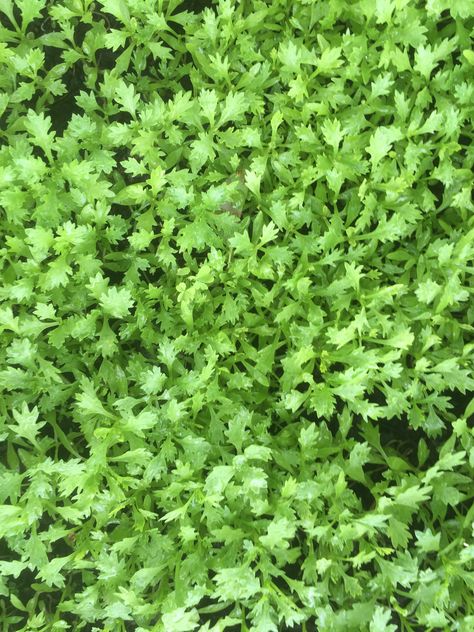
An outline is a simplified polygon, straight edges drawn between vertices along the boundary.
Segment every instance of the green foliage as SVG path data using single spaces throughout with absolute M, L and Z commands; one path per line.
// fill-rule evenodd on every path
M 0 450 L 0 620 L 3 630 L 143 632 L 235 631 L 404 632 L 474 629 L 474 428 L 473 180 L 474 10 L 473 0 L 222 0 L 206 3 L 163 0 L 0 0 Z

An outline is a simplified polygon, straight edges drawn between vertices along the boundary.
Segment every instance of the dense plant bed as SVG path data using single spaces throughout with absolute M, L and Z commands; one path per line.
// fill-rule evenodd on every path
M 167 0 L 0 0 L 0 452 L 0 626 L 2 630 L 146 632 L 227 631 L 409 632 L 474 629 L 473 258 L 474 0 L 223 0 L 217 3 Z

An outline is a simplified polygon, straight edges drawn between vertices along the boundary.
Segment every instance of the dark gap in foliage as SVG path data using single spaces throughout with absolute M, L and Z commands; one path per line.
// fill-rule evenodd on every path
M 100 371 L 105 360 L 104 359 L 102 355 L 98 354 L 97 354 L 94 360 L 90 362 L 91 367 L 96 373 Z
M 173 253 L 177 267 L 180 268 L 186 267 L 187 263 L 183 252 L 179 250 L 179 246 L 175 243 L 175 250 Z
M 369 462 L 364 465 L 363 468 L 364 473 L 370 486 L 378 484 L 385 480 L 384 474 L 389 470 L 386 464 L 380 464 Z M 374 502 L 372 494 L 368 487 L 356 481 L 351 481 L 349 478 L 348 487 L 354 491 L 359 497 L 364 507 L 366 502 L 370 508 L 374 508 Z M 353 489 L 354 484 L 362 485 L 360 489 L 357 487 Z
M 288 626 L 283 623 L 278 627 L 278 632 L 301 632 L 302 628 L 298 625 Z M 305 622 L 306 628 L 306 632 L 317 632 L 316 622 L 314 618 L 312 618 Z M 240 627 L 238 631 L 240 632 Z
M 335 402 L 334 409 L 333 413 L 329 419 L 323 418 L 325 419 L 321 422 L 326 425 L 328 429 L 335 438 L 340 430 L 340 424 L 339 420 L 344 411 L 346 405 L 344 401 L 340 398 L 336 396 Z
M 376 386 L 371 392 L 367 392 L 366 398 L 368 402 L 376 404 L 380 406 L 387 406 L 386 398 L 383 392 Z
M 52 128 L 58 135 L 62 135 L 66 128 L 73 114 L 79 114 L 83 111 L 77 106 L 76 97 L 83 87 L 84 81 L 84 71 L 82 62 L 76 62 L 73 66 L 68 69 L 61 78 L 62 83 L 66 86 L 66 94 L 54 98 L 53 102 L 46 105 L 47 111 L 51 118 L 52 124 Z M 62 50 L 48 46 L 44 48 L 45 56 L 45 67 L 48 71 L 62 62 Z
M 121 205 L 117 204 L 111 204 L 111 212 L 109 217 L 117 216 L 124 219 L 129 220 L 132 214 L 132 211 L 130 206 Z
M 374 497 L 367 486 L 357 481 L 348 478 L 347 483 L 348 488 L 351 489 L 360 501 L 364 510 L 366 511 L 374 509 L 375 505 L 375 501 Z
M 12 469 L 8 466 L 7 459 L 7 447 L 8 449 L 7 441 L 2 441 L 0 444 L 0 465 L 4 466 L 5 468 Z M 0 538 L 0 560 L 2 556 L 1 551 L 1 545 L 2 541 Z M 0 471 L 1 473 L 1 468 Z
M 10 584 L 13 592 L 20 600 L 24 605 L 38 593 L 32 588 L 32 583 L 39 583 L 39 581 L 36 577 L 38 570 L 32 571 L 29 569 L 24 569 L 16 580 L 7 581 L 7 585 Z M 55 605 L 59 604 L 61 597 L 61 592 L 57 589 L 54 593 L 42 593 L 40 598 L 45 599 L 49 596 L 49 599 L 54 600 L 53 594 L 57 596 Z M 7 561 L 16 561 L 18 558 L 18 554 L 11 552 Z M 2 559 L 5 560 L 5 559 L 2 555 Z
M 122 258 L 120 262 L 115 262 L 115 257 L 110 258 L 111 263 L 107 263 L 107 259 L 105 256 L 103 265 L 108 267 L 111 270 L 116 270 L 124 272 L 129 268 L 130 264 L 128 257 Z M 118 253 L 124 253 L 128 251 L 130 247 L 129 242 L 127 238 L 122 238 L 115 242 L 113 250 L 109 253 L 112 255 L 116 255 Z
M 37 18 L 33 23 L 33 27 L 35 34 L 40 35 L 50 33 L 59 32 L 60 29 L 58 23 L 54 20 L 46 13 L 43 19 Z
M 50 115 L 52 122 L 52 128 L 57 136 L 62 136 L 67 128 L 73 114 L 81 114 L 81 110 L 77 105 L 75 97 L 75 94 L 70 94 L 64 100 L 58 99 L 48 106 L 48 114 Z
M 116 30 L 123 30 L 123 25 L 115 16 L 110 13 L 101 11 L 96 9 L 93 13 L 94 17 L 99 15 L 101 19 L 96 21 L 103 23 L 107 30 L 115 29 Z
M 297 385 L 295 390 L 296 390 L 301 393 L 307 393 L 310 389 L 310 385 L 306 382 L 302 382 Z
M 340 214 L 345 209 L 347 202 L 347 200 L 345 200 L 341 197 L 340 195 L 336 201 L 336 207 Z
M 433 533 L 441 532 L 445 535 L 449 534 L 450 540 L 460 536 L 469 537 L 472 529 L 468 526 L 464 526 L 461 530 L 459 521 L 454 510 L 451 506 L 448 506 L 443 514 L 435 519 L 432 524 L 432 529 Z M 472 500 L 468 507 L 472 507 Z M 423 525 L 423 531 L 427 525 Z
M 114 158 L 116 162 L 116 172 L 120 174 L 125 180 L 130 177 L 125 171 L 124 167 L 121 163 L 130 158 L 130 149 L 124 146 L 120 146 L 119 148 L 115 150 L 114 154 Z
M 436 24 L 436 29 L 438 33 L 443 30 L 446 26 L 447 24 L 451 23 L 455 23 L 453 19 L 449 10 L 450 9 L 446 9 L 441 12 L 441 13 L 437 19 Z
M 104 49 L 98 49 L 95 54 L 96 56 L 96 62 L 99 70 L 103 71 L 110 71 L 115 68 L 117 57 L 124 51 L 123 47 L 120 47 L 117 51 L 113 52 L 112 50 L 103 48 Z
M 281 363 L 275 363 L 273 369 L 273 373 L 275 377 L 279 380 L 283 375 L 283 368 L 281 365 Z
M 420 428 L 415 430 L 409 423 L 406 415 L 402 415 L 402 419 L 380 419 L 371 423 L 378 429 L 381 447 L 392 456 L 392 451 L 406 460 L 414 467 L 418 467 L 418 444 L 423 438 L 430 450 L 430 454 L 424 467 L 428 467 L 436 462 L 437 456 L 434 446 L 438 445 L 439 438 L 434 439 L 427 436 L 425 431 Z M 363 430 L 366 422 L 356 415 L 348 434 L 348 438 L 354 439 L 358 442 L 363 441 Z M 363 469 L 367 473 L 377 473 L 377 480 L 373 479 L 373 482 L 378 482 L 383 479 L 381 475 L 388 466 L 366 464 Z M 372 403 L 380 403 L 377 400 Z
M 342 19 L 338 18 L 334 23 L 333 28 L 335 30 L 341 33 L 342 34 L 344 34 L 349 30 L 352 34 L 353 30 L 353 25 L 350 23 Z
M 316 621 L 314 617 L 312 617 L 306 621 L 306 632 L 318 632 L 316 625 Z M 289 628 L 285 626 L 281 630 L 281 632 L 299 632 L 296 627 L 292 626 L 294 627 Z
M 14 31 L 14 26 L 4 12 L 0 12 L 0 26 L 1 26 L 11 31 Z M 18 24 L 21 24 L 21 14 L 19 6 L 16 3 L 12 3 L 13 16 Z
M 401 456 L 414 467 L 418 467 L 418 458 L 417 453 L 419 441 L 426 438 L 426 434 L 422 429 L 415 430 L 410 426 L 405 416 L 400 420 L 396 418 L 388 420 L 380 420 L 377 422 L 380 435 L 380 439 L 381 447 L 391 455 L 391 448 L 396 454 Z M 434 457 L 433 461 L 437 460 Z
M 448 505 L 444 516 L 442 519 L 442 527 L 445 530 L 451 530 L 453 535 L 459 533 L 459 531 L 464 534 L 469 534 L 471 531 L 470 525 L 465 525 L 460 528 L 461 526 L 459 519 L 459 514 L 464 517 L 472 507 L 472 498 L 461 502 L 454 506 Z
M 309 235 L 311 231 L 311 224 L 306 222 L 299 226 L 295 227 L 295 231 L 299 234 L 305 236 Z
M 121 531 L 123 532 L 123 525 L 121 525 L 119 520 L 115 519 L 109 522 L 101 527 L 101 531 L 108 536 L 107 542 L 114 542 L 119 541 L 116 536 L 120 535 Z M 115 446 L 114 457 L 119 456 L 127 452 L 128 448 L 125 444 L 125 446 Z
M 340 427 L 339 419 L 344 409 L 344 402 L 340 398 L 336 398 L 335 411 L 329 419 L 323 419 L 317 415 L 315 411 L 309 411 L 307 414 L 308 421 L 314 423 L 318 426 L 325 424 L 333 437 L 336 437 L 339 431 Z
M 81 48 L 84 42 L 87 33 L 93 28 L 92 25 L 86 23 L 79 20 L 75 27 L 74 36 L 74 40 L 78 48 Z
M 53 442 L 48 450 L 51 457 L 57 454 L 58 458 L 65 461 L 72 457 L 70 451 L 65 448 L 60 441 L 59 437 L 56 444 Z M 41 430 L 41 438 L 45 438 L 54 439 L 56 435 L 54 427 L 50 423 L 46 423 Z M 71 429 L 64 426 L 61 426 L 62 431 L 67 433 Z
M 301 564 L 295 563 L 287 563 L 281 569 L 286 577 L 292 580 L 301 580 L 303 571 L 302 570 Z M 284 590 L 288 591 L 288 584 L 282 579 L 275 577 L 275 583 L 281 580 L 281 584 L 280 588 Z M 308 537 L 300 529 L 299 534 L 303 541 Z M 290 548 L 293 546 L 297 546 L 298 542 L 296 540 L 292 543 L 290 543 Z M 273 516 L 269 516 L 270 520 Z
M 259 279 L 259 283 L 264 286 L 265 289 L 270 291 L 273 287 L 274 287 L 275 283 L 273 280 L 269 279 Z
M 0 537 L 0 559 L 3 560 L 10 560 L 15 558 L 16 554 L 16 553 L 11 550 L 8 545 L 6 539 L 2 537 L 1 539 Z
M 219 620 L 229 615 L 234 610 L 235 606 L 233 603 L 232 605 L 228 606 L 217 612 L 211 613 L 200 613 L 200 623 L 204 625 L 209 622 L 209 626 L 216 626 Z M 198 611 L 208 608 L 216 604 L 216 600 L 210 597 L 206 596 L 201 599 L 201 600 L 197 606 Z M 235 631 L 240 630 L 240 627 L 237 627 Z
M 344 371 L 346 367 L 340 362 L 333 362 L 335 363 L 331 363 L 330 367 L 328 371 L 328 372 L 333 373 L 339 373 Z
M 141 175 L 135 175 L 128 173 L 125 169 L 122 164 L 117 164 L 117 170 L 119 170 L 121 174 L 124 178 L 126 185 L 135 184 L 146 184 L 147 178 Z
M 247 373 L 247 370 L 245 366 L 242 362 L 238 361 L 234 363 L 234 368 L 238 371 L 236 372 Z
M 440 159 L 438 155 L 433 156 L 435 157 L 430 157 L 431 160 L 431 164 L 433 169 L 437 169 L 440 165 Z M 439 180 L 434 180 L 437 181 Z M 429 179 L 429 176 L 428 177 Z
M 193 248 L 190 253 L 184 251 L 182 253 L 185 263 L 193 272 L 197 272 L 197 268 L 195 264 L 199 264 L 207 260 L 208 253 L 207 249 L 205 250 L 198 250 Z
M 7 130 L 10 124 L 11 119 L 13 118 L 13 121 L 16 117 L 15 113 L 12 118 L 12 112 L 9 112 L 9 107 L 7 107 L 4 112 L 0 116 L 0 130 Z M 0 139 L 0 148 L 6 143 Z
M 465 394 L 458 390 L 452 390 L 448 391 L 443 391 L 443 396 L 448 396 L 453 406 L 450 412 L 456 419 L 462 417 L 467 407 L 471 401 L 474 397 L 474 392 L 470 391 L 466 391 Z M 470 425 L 474 425 L 474 415 L 471 415 L 467 420 Z
M 438 180 L 433 181 L 435 182 L 427 184 L 429 191 L 436 197 L 435 206 L 437 208 L 439 208 L 444 198 L 445 190 L 444 184 Z
M 172 100 L 174 96 L 174 92 L 168 88 L 163 88 L 159 95 L 165 104 Z
M 49 555 L 50 559 L 55 558 L 62 557 L 72 554 L 72 545 L 73 540 L 67 536 L 68 537 L 56 539 L 51 545 L 51 552 Z M 75 532 L 74 531 L 74 527 L 71 527 L 71 533 Z M 64 526 L 67 528 L 67 525 Z
M 76 627 L 78 626 L 77 615 L 66 612 L 61 612 L 61 619 L 65 620 L 69 625 L 72 630 L 80 630 L 80 632 L 92 632 L 97 627 L 89 623 L 81 622 L 81 627 Z
M 116 113 L 109 115 L 109 123 L 117 123 L 130 124 L 132 121 L 132 115 L 127 112 L 120 111 Z
M 119 286 L 123 284 L 124 276 L 124 272 L 119 270 L 115 270 L 112 264 L 108 265 L 104 265 L 104 277 L 108 279 L 110 283 L 110 285 L 114 285 Z
M 206 9 L 212 9 L 216 4 L 215 0 L 185 0 L 181 2 L 177 8 L 176 12 L 187 11 L 191 13 L 200 14 Z M 173 22 L 173 28 L 178 24 Z
M 187 91 L 193 92 L 193 85 L 190 78 L 189 74 L 185 75 L 179 79 L 179 83 L 181 87 L 184 91 L 189 92 Z
M 460 63 L 462 59 L 461 55 L 463 54 L 461 52 L 458 48 L 451 53 L 451 60 L 453 65 L 455 65 L 460 64 Z M 455 26 L 453 23 L 452 27 L 453 28 L 449 30 L 455 31 Z M 449 34 L 445 33 L 445 37 L 449 36 L 447 35 Z
M 44 46 L 43 50 L 45 62 L 44 60 L 44 70 L 49 71 L 54 67 L 62 62 L 62 53 L 61 49 L 50 46 Z
M 73 430 L 77 428 L 79 424 L 68 419 L 63 423 L 61 421 L 61 428 L 68 436 L 70 442 L 74 449 L 82 458 L 86 459 L 89 455 L 86 440 L 82 432 L 73 432 Z M 61 445 L 61 454 L 64 455 L 59 457 L 65 461 L 77 457 Z
M 164 62 L 160 62 L 154 58 L 150 52 L 145 59 L 145 66 L 143 70 L 143 76 L 160 81 L 162 80 L 162 74 L 158 74 L 159 69 L 162 67 Z
M 219 132 L 221 134 L 227 131 L 234 131 L 235 129 L 235 125 L 234 121 L 228 121 L 220 127 Z
M 35 144 L 32 148 L 32 154 L 35 158 L 39 158 L 44 162 L 47 164 L 49 162 L 43 149 L 39 147 Z

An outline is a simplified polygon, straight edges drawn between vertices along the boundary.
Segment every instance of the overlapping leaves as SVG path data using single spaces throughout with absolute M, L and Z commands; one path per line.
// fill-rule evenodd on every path
M 380 631 L 473 629 L 473 354 L 472 261 L 474 257 L 472 212 L 473 32 L 473 2 L 361 0 L 190 3 L 173 0 L 0 0 L 0 200 L 2 285 L 0 289 L 0 437 L 2 442 L 0 509 L 2 622 L 11 630 L 257 630 Z

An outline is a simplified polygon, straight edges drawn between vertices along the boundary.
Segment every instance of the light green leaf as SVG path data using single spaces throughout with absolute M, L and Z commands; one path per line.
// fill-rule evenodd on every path
M 130 21 L 130 15 L 127 4 L 127 0 L 100 0 L 100 3 L 103 7 L 106 12 L 111 14 L 124 24 L 128 25 Z
M 401 139 L 403 136 L 402 132 L 397 128 L 380 126 L 376 130 L 372 135 L 367 150 L 371 157 L 372 166 L 376 167 L 379 163 L 389 152 L 394 142 Z

